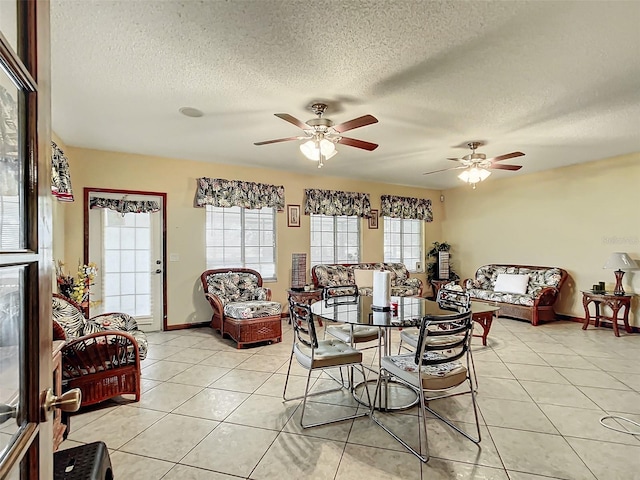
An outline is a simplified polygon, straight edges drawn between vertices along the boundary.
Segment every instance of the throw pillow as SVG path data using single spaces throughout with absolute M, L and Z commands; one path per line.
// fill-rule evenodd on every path
M 499 292 L 522 294 L 525 294 L 527 289 L 529 279 L 529 275 L 499 273 L 494 287 L 494 291 Z
M 355 284 L 360 288 L 365 287 L 373 287 L 373 275 L 374 271 L 372 270 L 354 269 Z

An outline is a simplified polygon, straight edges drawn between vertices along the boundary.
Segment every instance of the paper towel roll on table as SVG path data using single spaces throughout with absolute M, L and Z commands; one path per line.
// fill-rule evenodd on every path
M 373 271 L 373 293 L 372 306 L 375 308 L 379 308 L 390 309 L 390 300 L 391 296 L 390 283 L 391 272 L 385 271 Z

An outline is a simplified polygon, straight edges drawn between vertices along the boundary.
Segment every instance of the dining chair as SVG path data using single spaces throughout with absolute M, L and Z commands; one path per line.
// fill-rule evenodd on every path
M 339 368 L 342 376 L 342 367 L 359 367 L 361 373 L 366 379 L 362 359 L 362 353 L 336 338 L 318 340 L 317 334 L 313 317 L 309 305 L 296 302 L 290 298 L 289 303 L 289 310 L 291 321 L 294 331 L 292 348 L 282 397 L 285 401 L 303 398 L 300 425 L 304 428 L 308 428 L 357 418 L 368 415 L 367 411 L 351 415 L 316 423 L 304 424 L 304 416 L 308 397 L 339 391 L 348 386 L 343 382 L 338 382 L 341 386 L 331 389 L 310 393 L 311 375 L 313 371 Z M 291 398 L 286 397 L 287 388 L 294 356 L 302 367 L 308 371 L 304 395 Z M 367 396 L 367 405 L 371 404 L 368 389 L 364 389 Z
M 327 334 L 332 336 L 353 347 L 359 344 L 375 341 L 380 341 L 381 336 L 384 336 L 384 331 L 377 326 L 362 325 L 342 324 L 344 325 L 329 326 L 325 327 L 325 339 Z M 352 304 L 357 307 L 359 299 L 358 287 L 354 285 L 350 288 L 341 287 L 341 290 L 333 291 L 329 288 L 323 289 L 323 300 L 326 305 L 347 305 Z M 377 348 L 378 344 L 363 348 Z
M 422 321 L 419 332 L 418 346 L 415 353 L 392 356 L 386 356 L 381 359 L 381 372 L 378 380 L 370 413 L 372 419 L 425 464 L 429 459 L 429 452 L 427 430 L 427 413 L 431 414 L 476 444 L 481 442 L 480 428 L 476 398 L 476 390 L 472 376 L 471 344 L 473 325 L 471 310 L 445 317 L 425 316 Z M 392 431 L 375 413 L 374 405 L 380 392 L 381 379 L 392 376 L 414 387 L 419 392 L 419 446 L 417 451 L 397 434 Z M 470 394 L 475 417 L 477 436 L 473 436 L 451 420 L 429 407 L 430 402 L 437 400 L 466 394 Z M 466 383 L 470 387 L 462 391 L 456 388 Z M 423 455 L 423 442 L 426 451 Z M 426 394 L 437 394 L 430 397 Z
M 444 287 L 439 289 L 436 299 L 439 307 L 443 309 L 461 312 L 470 309 L 471 303 L 470 296 L 468 293 L 461 291 L 447 289 Z M 418 329 L 411 328 L 409 329 L 403 329 L 400 333 L 400 340 L 398 350 L 398 354 L 400 354 L 402 348 L 409 350 L 417 350 L 419 333 Z M 413 348 L 408 348 L 406 345 L 408 345 Z

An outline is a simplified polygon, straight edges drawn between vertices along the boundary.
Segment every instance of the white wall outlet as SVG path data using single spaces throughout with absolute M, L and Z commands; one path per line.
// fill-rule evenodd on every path
M 170 262 L 177 262 L 181 259 L 180 258 L 179 254 L 175 253 L 171 253 L 169 258 Z
M 418 261 L 417 263 L 416 261 L 416 271 L 421 271 L 422 269 L 422 262 Z

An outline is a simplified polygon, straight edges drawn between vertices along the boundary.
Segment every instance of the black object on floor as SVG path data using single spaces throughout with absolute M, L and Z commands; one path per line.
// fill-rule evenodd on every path
M 54 480 L 113 480 L 113 472 L 110 458 L 106 444 L 103 442 L 94 442 L 54 453 Z

